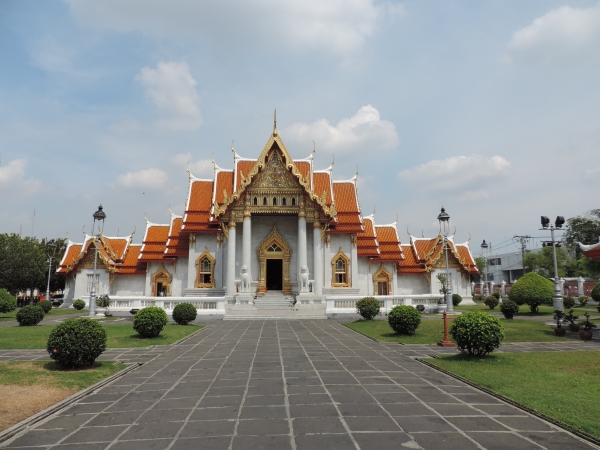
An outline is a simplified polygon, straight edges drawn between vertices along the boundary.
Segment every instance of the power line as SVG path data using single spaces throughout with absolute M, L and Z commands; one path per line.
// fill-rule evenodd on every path
M 523 273 L 525 274 L 524 258 L 527 246 L 527 241 L 532 237 L 528 235 L 516 235 L 512 238 L 514 239 L 518 239 L 521 246 L 521 253 L 522 257 L 521 262 L 523 269 Z

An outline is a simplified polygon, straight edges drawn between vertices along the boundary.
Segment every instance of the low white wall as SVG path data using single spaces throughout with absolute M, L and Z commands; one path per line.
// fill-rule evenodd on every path
M 438 304 L 442 297 L 441 295 L 429 294 L 423 294 L 419 295 L 401 295 L 379 296 L 372 296 L 382 303 L 381 310 L 381 314 L 387 314 L 394 307 L 400 305 L 406 305 L 410 306 L 425 305 L 425 313 L 433 313 L 438 312 L 439 306 L 444 306 Z M 326 314 L 345 314 L 356 313 L 356 303 L 363 297 L 357 296 L 326 296 Z
M 139 309 L 150 306 L 155 306 L 163 308 L 171 316 L 173 308 L 178 304 L 183 303 L 192 303 L 196 308 L 199 316 L 206 315 L 225 314 L 225 297 L 152 297 L 130 296 L 111 296 L 109 309 L 112 313 L 121 311 L 128 312 L 132 309 Z M 89 295 L 81 298 L 86 304 L 86 308 L 89 304 Z

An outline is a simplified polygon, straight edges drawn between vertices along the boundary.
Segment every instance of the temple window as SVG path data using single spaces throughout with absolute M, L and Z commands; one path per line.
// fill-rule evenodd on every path
M 349 270 L 350 260 L 341 250 L 337 253 L 332 260 L 332 287 L 346 287 L 350 286 L 349 275 Z
M 267 200 L 265 196 L 263 199 L 263 206 L 266 206 L 267 204 Z
M 277 199 L 275 196 L 273 199 L 273 205 L 276 206 L 277 204 Z
M 376 295 L 390 295 L 390 286 L 391 276 L 382 266 L 375 274 L 373 277 L 374 285 L 374 290 Z
M 255 206 L 259 205 L 258 204 L 257 197 L 254 197 L 253 204 Z
M 286 199 L 285 196 L 282 200 L 282 206 L 286 206 Z
M 293 196 L 291 203 L 292 206 L 295 206 L 296 205 L 296 201 L 294 197 Z
M 197 288 L 215 288 L 214 279 L 214 270 L 215 260 L 209 252 L 205 250 L 196 261 L 197 272 L 195 286 Z

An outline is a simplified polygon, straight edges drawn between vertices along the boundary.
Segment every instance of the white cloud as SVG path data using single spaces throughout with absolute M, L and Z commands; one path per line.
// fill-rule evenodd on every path
M 478 190 L 474 191 L 467 191 L 461 196 L 458 199 L 459 202 L 471 202 L 488 199 L 490 196 L 488 192 L 484 190 Z
M 568 5 L 557 8 L 536 19 L 529 25 L 515 32 L 508 46 L 508 60 L 519 62 L 533 62 L 546 64 L 555 62 L 572 61 L 597 54 L 600 43 L 600 3 L 589 8 L 574 8 Z
M 167 173 L 157 168 L 152 168 L 150 169 L 142 170 L 135 172 L 128 172 L 124 174 L 120 174 L 116 179 L 116 183 L 121 186 L 127 188 L 159 189 L 165 185 L 168 179 Z
M 183 167 L 187 167 L 194 176 L 198 177 L 209 176 L 212 178 L 214 171 L 214 167 L 212 161 L 208 160 L 203 160 L 193 161 L 193 155 L 189 152 L 187 153 L 178 154 L 171 158 L 170 162 L 174 165 Z
M 171 115 L 156 122 L 156 124 L 161 130 L 182 130 L 186 131 L 195 130 L 202 125 L 202 117 L 199 106 L 199 97 L 195 87 L 197 83 L 191 75 L 186 62 L 166 62 L 160 61 L 155 70 L 145 66 L 135 78 L 146 88 L 146 95 L 157 105 L 158 109 Z
M 42 183 L 38 180 L 30 178 L 26 179 L 25 176 L 25 169 L 28 163 L 26 159 L 14 159 L 4 166 L 0 166 L 0 186 L 2 186 L 3 190 L 17 190 L 20 192 L 27 194 L 31 194 L 41 189 Z
M 281 135 L 286 139 L 307 145 L 314 141 L 319 149 L 340 153 L 348 153 L 356 151 L 375 151 L 383 149 L 391 149 L 397 147 L 400 142 L 395 125 L 389 121 L 381 119 L 379 111 L 371 105 L 367 105 L 360 108 L 358 112 L 351 118 L 342 119 L 337 125 L 331 125 L 327 119 L 320 119 L 310 124 L 301 122 L 284 129 Z
M 598 166 L 598 167 L 590 169 L 586 169 L 585 172 L 586 177 L 590 177 L 596 174 L 600 173 L 600 166 Z
M 331 1 L 313 0 L 294 1 L 264 0 L 257 1 L 237 0 L 218 2 L 207 0 L 173 0 L 166 2 L 159 0 L 104 0 L 100 2 L 90 2 L 86 0 L 67 0 L 74 16 L 81 23 L 97 27 L 113 29 L 125 32 L 140 31 L 148 35 L 161 38 L 174 36 L 199 39 L 217 45 L 246 45 L 285 44 L 292 47 L 322 49 L 338 53 L 350 53 L 360 47 L 375 31 L 382 18 L 402 14 L 403 9 L 386 4 L 376 4 L 375 0 L 335 0 Z
M 511 168 L 511 163 L 501 156 L 488 157 L 476 154 L 469 156 L 456 156 L 443 160 L 433 160 L 414 168 L 401 171 L 396 177 L 400 180 L 411 183 L 418 183 L 422 186 L 435 190 L 450 189 L 458 189 L 468 187 L 482 181 L 489 182 L 499 175 L 508 175 Z M 481 196 L 483 191 L 472 191 L 470 196 Z
M 119 133 L 126 133 L 139 131 L 144 128 L 142 124 L 138 121 L 134 119 L 135 120 L 125 120 L 118 122 L 112 123 L 109 128 L 113 131 Z
M 44 38 L 34 42 L 30 54 L 33 65 L 47 71 L 66 73 L 72 73 L 73 71 L 71 60 L 75 55 L 75 51 L 73 48 L 59 44 L 52 36 L 45 36 Z

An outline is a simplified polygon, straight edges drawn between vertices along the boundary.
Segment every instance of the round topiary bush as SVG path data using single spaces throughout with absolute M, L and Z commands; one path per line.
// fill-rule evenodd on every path
M 497 291 L 495 292 L 494 292 L 490 295 L 492 296 L 499 300 L 501 299 L 501 292 Z
M 388 322 L 390 326 L 397 334 L 410 335 L 414 334 L 421 322 L 421 314 L 417 309 L 411 306 L 404 306 L 400 305 L 393 308 L 388 315 Z
M 600 302 L 600 283 L 597 283 L 592 290 L 590 295 L 593 300 L 597 302 Z
M 497 307 L 499 303 L 499 299 L 492 295 L 488 296 L 483 303 L 491 309 L 495 309 L 496 305 Z
M 372 297 L 365 297 L 356 302 L 357 311 L 360 316 L 366 320 L 371 320 L 380 313 L 380 308 L 381 306 L 380 301 Z
M 573 308 L 575 304 L 575 300 L 571 297 L 570 296 L 567 296 L 563 297 L 563 305 L 565 309 L 571 309 Z
M 73 301 L 73 307 L 77 310 L 82 310 L 85 306 L 86 305 L 84 301 L 80 299 L 77 299 Z
M 97 321 L 86 318 L 79 319 L 68 319 L 55 327 L 50 334 L 47 344 L 47 350 L 51 358 L 55 360 L 58 364 L 66 368 L 75 368 L 93 365 L 95 360 L 106 348 L 107 335 L 103 326 Z
M 554 283 L 548 279 L 536 273 L 530 272 L 521 277 L 512 287 L 509 294 L 509 299 L 520 305 L 527 304 L 533 313 L 537 313 L 539 305 L 544 304 L 552 304 L 554 292 Z
M 157 337 L 168 322 L 168 318 L 166 312 L 159 307 L 152 306 L 141 309 L 135 313 L 133 326 L 135 331 L 139 333 L 142 336 L 150 338 Z
M 462 297 L 458 294 L 452 294 L 452 300 L 453 306 L 457 306 L 461 303 L 462 299 Z
M 482 357 L 498 348 L 504 337 L 503 328 L 499 319 L 490 315 L 480 312 L 470 312 L 457 317 L 454 321 L 450 330 L 450 334 L 461 352 L 468 354 L 470 356 Z
M 38 302 L 37 306 L 39 306 L 44 312 L 46 314 L 50 312 L 52 308 L 52 302 L 47 300 L 43 300 L 43 301 Z
M 16 315 L 16 319 L 19 323 L 20 326 L 34 326 L 43 320 L 44 316 L 44 312 L 42 308 L 36 305 L 27 305 L 22 308 L 18 311 Z
M 519 306 L 514 302 L 510 300 L 506 300 L 500 305 L 500 309 L 506 319 L 513 319 L 513 316 L 517 314 L 519 311 Z
M 186 325 L 191 322 L 195 320 L 197 316 L 197 311 L 194 305 L 190 303 L 182 303 L 175 306 L 173 310 L 173 320 L 177 323 L 181 325 Z
M 4 289 L 0 289 L 0 312 L 5 314 L 11 312 L 15 310 L 17 306 L 17 302 L 15 297 L 11 295 L 8 291 Z
M 583 295 L 578 297 L 578 301 L 580 305 L 580 306 L 585 307 L 589 300 L 589 297 Z

